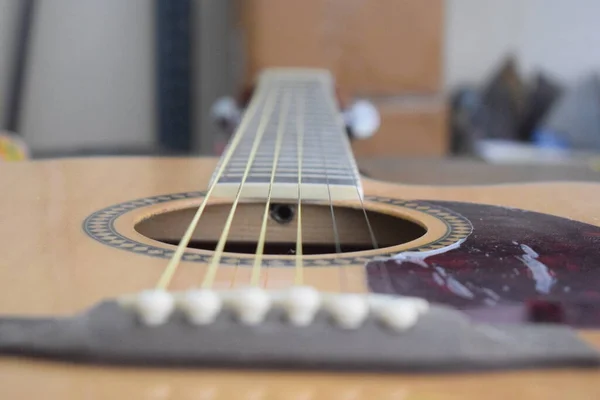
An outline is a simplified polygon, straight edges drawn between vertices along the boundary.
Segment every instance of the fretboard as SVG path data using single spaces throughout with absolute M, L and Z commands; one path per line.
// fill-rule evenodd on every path
M 265 71 L 259 78 L 256 89 L 238 129 L 230 141 L 213 176 L 214 194 L 219 197 L 235 197 L 240 189 L 240 197 L 260 199 L 267 198 L 270 194 L 272 199 L 297 199 L 299 195 L 306 200 L 356 200 L 363 195 L 359 175 L 335 96 L 334 82 L 329 72 L 318 70 L 298 70 L 275 69 Z

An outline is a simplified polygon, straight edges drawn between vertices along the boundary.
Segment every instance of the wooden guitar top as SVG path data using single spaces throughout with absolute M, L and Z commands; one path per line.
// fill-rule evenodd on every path
M 2 256 L 0 267 L 0 314 L 21 315 L 67 315 L 91 306 L 101 300 L 153 286 L 164 269 L 167 260 L 109 246 L 90 237 L 82 227 L 83 221 L 98 210 L 134 200 L 205 189 L 218 160 L 210 158 L 139 158 L 72 159 L 2 164 L 0 206 L 0 249 Z M 0 398 L 76 399 L 80 398 L 169 399 L 504 399 L 587 399 L 600 398 L 600 371 L 567 369 L 467 374 L 384 374 L 317 372 L 115 367 L 3 358 L 0 362 Z M 600 227 L 600 185 L 593 183 L 554 183 L 484 186 L 432 186 L 398 185 L 364 178 L 363 187 L 366 195 L 392 199 L 466 202 L 517 208 L 570 219 Z M 197 205 L 197 200 L 183 199 L 157 204 L 125 214 L 114 225 L 120 233 L 147 246 L 168 249 L 175 248 L 144 236 L 134 229 L 135 223 L 172 208 Z M 324 290 L 339 290 L 339 274 L 331 269 L 314 268 L 306 271 L 306 281 Z M 199 282 L 206 264 L 185 261 L 173 284 L 180 287 Z M 351 285 L 359 291 L 367 289 L 362 265 L 346 266 Z M 289 279 L 285 268 L 272 268 L 269 272 L 269 285 Z M 600 350 L 600 334 L 581 330 L 581 336 Z M 249 278 L 249 271 L 239 271 L 235 279 L 242 281 Z M 387 206 L 374 203 L 368 207 L 385 211 Z

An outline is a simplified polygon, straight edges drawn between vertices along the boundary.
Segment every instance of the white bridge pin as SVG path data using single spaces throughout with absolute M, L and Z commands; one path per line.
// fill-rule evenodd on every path
M 404 301 L 409 302 L 415 307 L 419 315 L 427 312 L 429 309 L 429 304 L 426 300 L 419 298 L 413 297 L 409 297 L 411 298 L 404 299 Z
M 189 323 L 196 325 L 206 325 L 214 322 L 219 314 L 224 308 L 232 311 L 242 324 L 255 325 L 262 322 L 273 306 L 284 310 L 289 322 L 296 326 L 306 326 L 311 324 L 319 311 L 323 309 L 340 328 L 347 329 L 357 329 L 372 315 L 381 323 L 394 331 L 403 332 L 416 324 L 420 315 L 427 313 L 430 304 L 425 300 L 415 297 L 399 297 L 377 294 L 322 293 L 310 286 L 295 286 L 285 290 L 271 292 L 257 287 L 227 291 L 219 291 L 199 289 L 181 293 L 172 294 L 163 290 L 148 290 L 134 295 L 126 296 L 120 299 L 120 304 L 127 309 L 133 310 L 144 324 L 151 326 L 163 324 L 169 319 L 176 307 L 184 313 Z
M 379 320 L 390 328 L 397 331 L 404 331 L 410 328 L 416 324 L 420 313 L 419 308 L 422 303 L 413 302 L 412 299 L 407 300 L 403 299 L 391 299 L 391 300 L 379 306 L 376 313 Z
M 328 297 L 325 302 L 325 307 L 340 327 L 347 329 L 354 329 L 359 327 L 367 317 L 369 312 L 369 307 L 368 303 L 364 297 L 360 295 L 350 294 L 337 294 Z
M 280 305 L 287 313 L 287 317 L 292 324 L 299 326 L 305 326 L 310 324 L 313 320 L 321 305 L 321 297 L 318 291 L 312 287 L 302 286 L 296 286 L 286 291 L 279 300 Z
M 189 322 L 196 325 L 203 325 L 213 323 L 222 308 L 222 299 L 214 291 L 208 290 L 190 290 L 182 295 L 178 300 L 178 304 L 180 308 L 185 314 Z
M 232 296 L 228 299 L 227 304 L 235 313 L 242 323 L 250 325 L 254 325 L 262 322 L 271 307 L 271 299 L 270 295 L 260 288 L 248 288 L 235 291 Z
M 377 311 L 386 306 L 391 302 L 395 301 L 400 302 L 408 306 L 412 306 L 416 308 L 419 314 L 426 313 L 429 309 L 429 303 L 424 299 L 416 297 L 403 296 L 401 297 L 393 297 L 386 295 L 372 294 L 369 298 L 369 303 L 372 310 Z
M 166 322 L 175 308 L 175 302 L 173 296 L 168 292 L 161 290 L 150 290 L 139 293 L 130 305 L 137 313 L 140 319 L 147 325 L 160 325 Z

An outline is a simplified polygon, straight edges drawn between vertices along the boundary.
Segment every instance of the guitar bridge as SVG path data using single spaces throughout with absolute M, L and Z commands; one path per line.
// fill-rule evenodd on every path
M 477 324 L 460 311 L 411 298 L 398 298 L 371 294 L 357 295 L 320 293 L 311 288 L 296 288 L 280 292 L 269 292 L 255 288 L 228 292 L 195 291 L 186 293 L 146 292 L 116 300 L 105 301 L 82 313 L 68 318 L 0 318 L 0 355 L 35 357 L 90 363 L 171 366 L 318 369 L 373 371 L 472 371 L 496 369 L 563 367 L 600 367 L 600 355 L 580 339 L 572 329 L 561 325 L 525 324 Z

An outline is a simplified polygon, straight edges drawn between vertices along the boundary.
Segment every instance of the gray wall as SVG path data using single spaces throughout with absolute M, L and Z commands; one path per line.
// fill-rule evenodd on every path
M 195 22 L 196 30 L 194 34 L 199 49 L 195 53 L 196 80 L 194 88 L 197 109 L 194 117 L 195 133 L 195 149 L 198 154 L 212 154 L 215 137 L 218 131 L 212 122 L 210 115 L 211 106 L 218 97 L 225 95 L 237 95 L 236 91 L 241 80 L 241 59 L 236 56 L 239 45 L 234 22 L 236 18 L 235 13 L 234 1 L 228 0 L 195 0 Z
M 600 14 L 600 1 L 596 0 L 447 0 L 446 67 L 446 85 L 449 89 L 463 82 L 479 82 L 487 77 L 507 53 L 511 52 L 516 55 L 523 73 L 529 74 L 541 68 L 549 74 L 567 83 L 572 83 L 580 79 L 585 74 L 592 71 L 600 72 L 600 53 L 597 49 L 600 42 L 600 26 L 597 19 Z
M 30 61 L 21 125 L 22 133 L 34 151 L 68 151 L 98 147 L 111 148 L 126 148 L 151 147 L 154 143 L 154 61 L 153 52 L 154 33 L 151 0 L 41 0 L 38 5 L 31 50 Z
M 39 0 L 34 27 L 20 129 L 32 149 L 39 153 L 66 152 L 94 149 L 151 150 L 155 147 L 156 127 L 155 113 L 154 2 L 149 0 Z M 209 117 L 209 110 L 216 97 L 235 92 L 235 82 L 231 74 L 233 37 L 230 30 L 233 11 L 228 0 L 195 0 L 195 50 L 194 67 L 197 72 L 193 92 L 196 108 L 193 114 L 195 129 L 194 138 L 196 153 L 212 153 L 214 129 Z M 8 64 L 16 22 L 18 0 L 0 0 L 0 98 L 4 99 L 9 71 Z
M 4 127 L 6 110 L 5 109 L 6 105 L 4 104 L 8 87 L 11 72 L 10 59 L 15 32 L 18 4 L 19 0 L 0 0 L 0 129 Z

